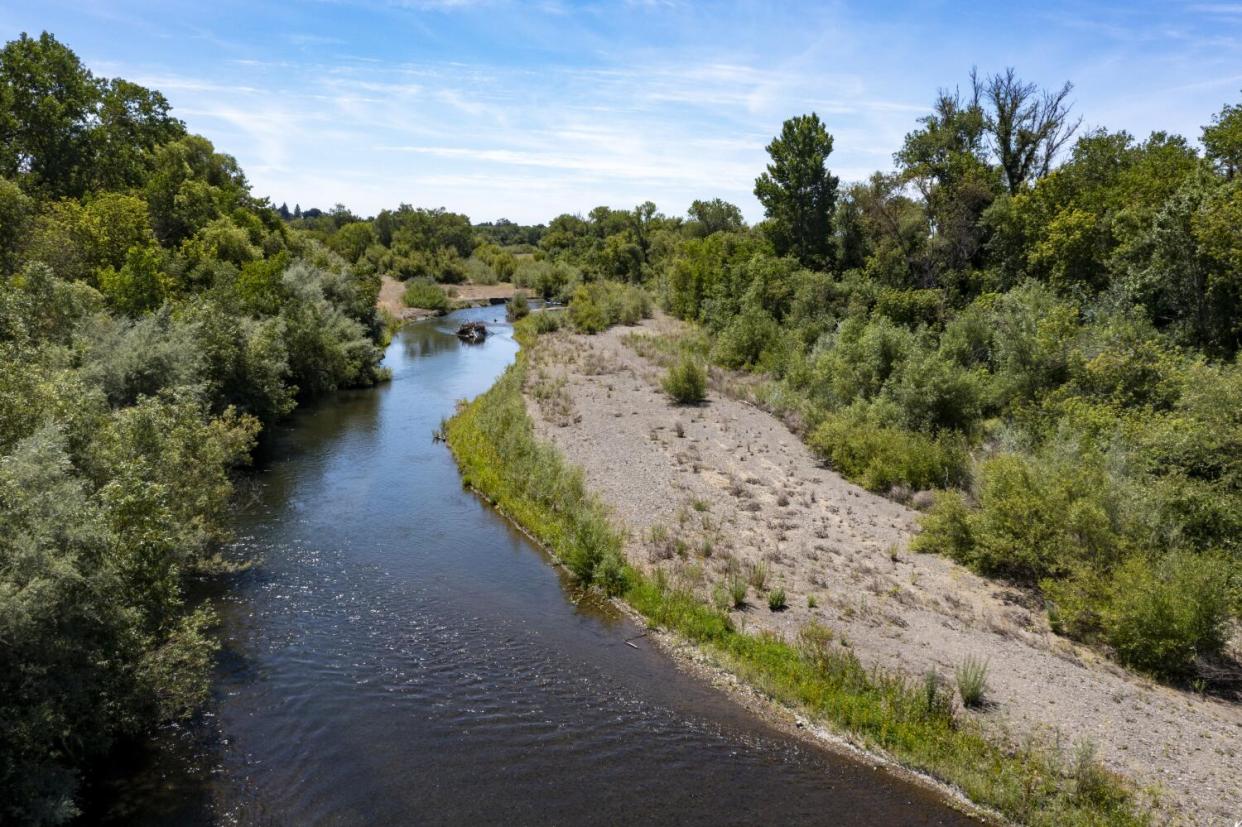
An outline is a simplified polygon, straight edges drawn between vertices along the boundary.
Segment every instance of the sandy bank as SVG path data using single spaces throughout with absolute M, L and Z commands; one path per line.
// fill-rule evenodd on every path
M 513 297 L 516 289 L 512 283 L 503 282 L 493 285 L 478 285 L 474 284 L 446 285 L 446 290 L 459 307 L 486 305 L 502 301 L 506 301 Z M 419 308 L 409 308 L 404 305 L 403 298 L 406 284 L 385 274 L 381 279 L 381 286 L 376 306 L 386 310 L 396 318 L 409 321 L 427 318 L 439 315 L 436 311 Z
M 983 579 L 945 559 L 908 552 L 918 513 L 852 485 L 824 467 L 778 420 L 744 402 L 712 392 L 709 403 L 697 408 L 672 407 L 659 390 L 660 369 L 637 355 L 623 340 L 631 333 L 669 329 L 676 323 L 663 318 L 591 337 L 563 333 L 541 338 L 533 354 L 526 392 L 529 410 L 539 432 L 585 471 L 588 482 L 630 531 L 626 552 L 632 563 L 648 570 L 660 566 L 709 595 L 731 568 L 745 572 L 757 565 L 766 571 L 766 588 L 783 587 L 790 609 L 771 613 L 759 590 L 752 589 L 748 607 L 735 615 L 748 631 L 766 630 L 791 638 L 810 619 L 830 625 L 866 663 L 918 675 L 935 668 L 948 677 L 968 655 L 989 660 L 990 707 L 978 714 L 997 737 L 1020 738 L 1030 733 L 1058 736 L 1067 748 L 1088 739 L 1111 768 L 1162 792 L 1167 815 L 1195 824 L 1232 824 L 1242 813 L 1242 707 L 1152 684 L 1051 633 L 1044 616 L 1026 594 Z

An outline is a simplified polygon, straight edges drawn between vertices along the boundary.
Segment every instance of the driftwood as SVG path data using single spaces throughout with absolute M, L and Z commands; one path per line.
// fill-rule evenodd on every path
M 466 322 L 459 327 L 456 334 L 462 341 L 469 343 L 480 343 L 485 339 L 487 332 L 485 325 L 481 322 Z

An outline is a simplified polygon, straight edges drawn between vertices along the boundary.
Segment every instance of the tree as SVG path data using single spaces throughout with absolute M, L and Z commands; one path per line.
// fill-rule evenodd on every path
M 1232 179 L 1242 171 L 1242 104 L 1227 105 L 1213 119 L 1212 125 L 1203 128 L 1202 141 L 1206 150 L 1207 157 L 1214 162 L 1227 178 Z
M 717 232 L 732 232 L 740 230 L 746 226 L 740 208 L 719 198 L 715 198 L 710 201 L 694 200 L 687 211 L 694 223 L 690 231 L 697 237 L 705 237 Z
M 45 31 L 37 40 L 24 34 L 0 50 L 0 174 L 29 182 L 26 188 L 40 190 L 52 195 L 77 195 L 82 192 L 90 156 L 88 122 L 100 98 L 100 85 L 72 52 Z
M 995 197 L 1000 187 L 998 175 L 988 161 L 988 119 L 982 104 L 978 85 L 973 85 L 970 99 L 963 99 L 959 92 L 940 91 L 932 114 L 921 119 L 922 128 L 907 134 L 902 149 L 893 156 L 901 168 L 903 182 L 913 182 L 922 194 L 927 216 L 930 258 L 924 270 L 927 284 L 939 282 L 941 271 L 959 271 L 981 264 L 983 228 L 979 219 Z
M 987 126 L 992 138 L 993 149 L 1004 173 L 1011 194 L 1015 194 L 1030 181 L 1047 175 L 1057 154 L 1070 139 L 1081 123 L 1081 119 L 1070 122 L 1071 105 L 1066 100 L 1074 86 L 1068 81 L 1058 91 L 1039 90 L 1035 84 L 1021 81 L 1012 67 L 981 81 L 972 70 L 971 78 L 975 96 L 984 100 L 990 107 Z
M 93 187 L 104 189 L 120 189 L 140 186 L 152 167 L 156 147 L 185 136 L 184 124 L 170 115 L 170 105 L 162 94 L 122 79 L 114 79 L 104 82 L 97 112 L 98 123 L 91 131 L 91 151 Z
M 761 203 L 770 222 L 769 230 L 778 255 L 792 254 L 807 267 L 825 267 L 830 264 L 832 251 L 831 222 L 837 196 L 838 178 L 828 171 L 826 161 L 833 148 L 833 139 L 816 113 L 788 119 L 783 125 L 781 134 L 766 147 L 771 159 L 766 171 L 756 179 L 754 193 Z
M 0 177 L 0 275 L 10 272 L 16 267 L 18 250 L 25 241 L 34 211 L 33 201 L 23 193 L 17 183 Z
M 650 231 L 652 223 L 662 217 L 658 212 L 656 203 L 648 201 L 636 206 L 632 212 L 632 229 L 636 245 L 639 249 L 642 263 L 649 263 L 649 253 L 651 244 Z

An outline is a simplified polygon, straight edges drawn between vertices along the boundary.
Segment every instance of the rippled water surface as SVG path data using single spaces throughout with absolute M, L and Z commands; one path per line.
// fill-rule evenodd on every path
M 800 744 L 750 717 L 737 704 L 683 673 L 645 641 L 636 627 L 609 607 L 577 596 L 557 570 L 518 533 L 462 487 L 451 456 L 431 435 L 458 400 L 479 394 L 511 362 L 517 348 L 497 308 L 483 308 L 406 326 L 386 354 L 394 381 L 374 389 L 346 392 L 295 416 L 266 445 L 250 502 L 236 518 L 237 555 L 260 561 L 213 598 L 223 619 L 223 649 L 214 700 L 202 722 L 165 732 L 117 774 L 92 820 L 131 824 L 268 824 L 272 825 L 738 823 L 742 822 L 901 825 L 969 823 L 917 788 Z M 487 321 L 494 334 L 481 346 L 462 346 L 450 333 L 463 316 Z

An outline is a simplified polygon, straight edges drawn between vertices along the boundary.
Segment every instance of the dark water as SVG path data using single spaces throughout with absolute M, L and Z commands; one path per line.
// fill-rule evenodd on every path
M 450 454 L 430 435 L 457 400 L 483 392 L 512 359 L 517 347 L 502 323 L 482 346 L 462 346 L 450 333 L 461 316 L 408 325 L 386 354 L 394 381 L 375 389 L 346 393 L 298 415 L 273 438 L 251 502 L 236 519 L 237 554 L 262 561 L 214 599 L 223 618 L 224 649 L 211 712 L 192 728 L 168 730 L 118 773 L 95 820 L 129 824 L 270 824 L 274 825 L 738 823 L 742 822 L 894 825 L 969 823 L 916 788 L 801 744 L 756 721 L 732 701 L 684 674 L 640 637 L 637 650 L 624 643 L 642 631 L 604 604 L 581 598 L 538 551 L 462 487 Z M 499 312 L 487 307 L 463 314 L 491 322 Z

